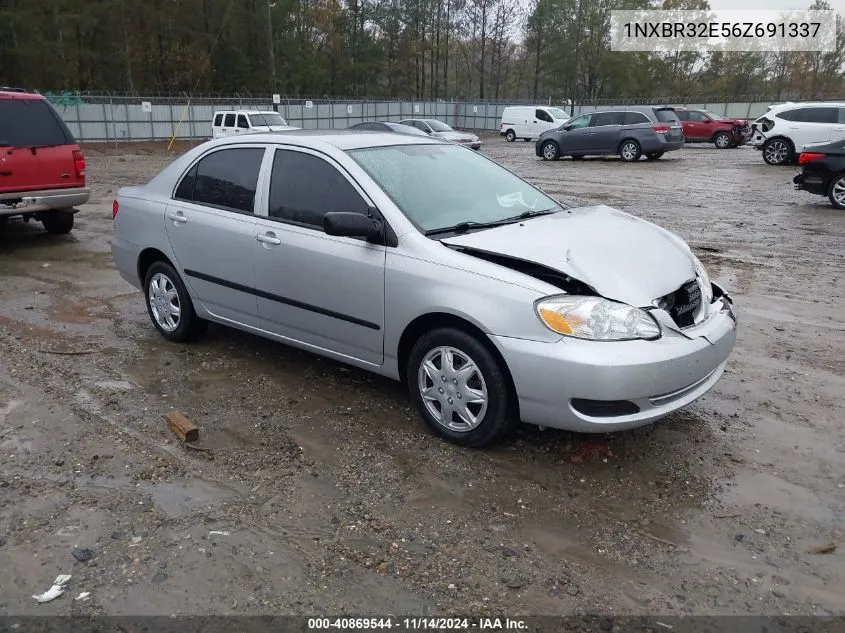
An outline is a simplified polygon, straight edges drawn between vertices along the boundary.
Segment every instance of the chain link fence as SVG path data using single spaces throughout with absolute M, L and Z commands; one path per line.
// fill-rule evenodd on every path
M 138 141 L 201 140 L 211 138 L 213 113 L 223 110 L 277 110 L 292 126 L 308 129 L 343 129 L 360 122 L 373 120 L 398 121 L 409 118 L 437 118 L 457 129 L 498 132 L 503 109 L 509 105 L 526 105 L 519 101 L 416 101 L 362 100 L 334 98 L 283 98 L 275 105 L 271 96 L 238 95 L 226 96 L 207 95 L 189 98 L 185 95 L 152 95 L 146 96 L 63 92 L 59 94 L 45 93 L 45 97 L 51 102 L 80 142 L 99 142 L 118 143 Z M 558 107 L 576 115 L 584 112 L 652 103 L 706 109 L 731 118 L 754 119 L 763 114 L 774 101 L 757 98 L 743 101 L 721 99 L 717 97 L 693 98 L 676 97 L 663 99 L 602 100 L 580 103 L 574 106 L 549 99 L 541 104 Z

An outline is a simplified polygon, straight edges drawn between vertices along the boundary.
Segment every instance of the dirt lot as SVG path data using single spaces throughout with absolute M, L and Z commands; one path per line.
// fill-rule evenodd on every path
M 702 614 L 844 614 L 845 404 L 845 213 L 790 187 L 794 169 L 766 167 L 757 151 L 694 145 L 655 163 L 624 164 L 612 159 L 543 163 L 533 156 L 533 143 L 507 144 L 494 137 L 483 150 L 566 202 L 610 204 L 684 235 L 709 268 L 733 293 L 740 315 L 740 339 L 727 372 L 712 392 L 689 408 L 650 428 L 597 438 L 524 426 L 508 445 L 485 451 L 458 449 L 431 436 L 413 414 L 400 385 L 252 336 L 214 326 L 200 343 L 184 347 L 164 342 L 149 322 L 141 295 L 119 278 L 110 259 L 111 203 L 116 188 L 145 181 L 171 160 L 159 149 L 87 150 L 94 195 L 70 237 L 48 237 L 37 225 L 9 224 L 0 235 L 0 613 L 181 614 L 219 613 Z M 201 427 L 202 442 L 214 456 L 178 447 L 162 418 L 171 408 L 181 409 Z M 33 601 L 60 573 L 73 574 L 67 594 L 46 605 Z M 831 542 L 841 545 L 833 554 L 810 554 L 809 549 Z M 90 549 L 90 561 L 74 560 L 73 548 Z M 92 593 L 88 601 L 73 601 L 83 590 Z

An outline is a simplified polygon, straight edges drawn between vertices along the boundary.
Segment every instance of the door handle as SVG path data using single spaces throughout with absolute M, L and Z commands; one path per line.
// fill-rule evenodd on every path
M 256 234 L 256 240 L 263 243 L 267 244 L 276 245 L 281 245 L 281 239 L 277 238 L 273 232 L 268 232 L 264 234 Z
M 168 215 L 169 219 L 177 223 L 185 223 L 189 220 L 180 212 L 172 213 Z

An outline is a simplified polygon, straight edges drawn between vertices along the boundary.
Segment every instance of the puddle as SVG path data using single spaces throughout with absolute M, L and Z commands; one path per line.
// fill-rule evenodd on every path
M 726 485 L 723 501 L 730 506 L 762 506 L 811 519 L 821 523 L 835 519 L 834 513 L 819 496 L 807 489 L 791 483 L 775 475 L 763 472 L 752 472 L 746 471 L 737 473 L 736 477 Z
M 200 480 L 196 480 L 183 484 L 163 483 L 152 485 L 148 490 L 154 503 L 160 510 L 170 518 L 179 518 L 204 509 L 209 509 L 222 503 L 232 494 L 216 486 Z
M 90 298 L 86 298 L 73 302 L 64 302 L 53 308 L 48 313 L 49 318 L 54 321 L 73 324 L 90 324 L 97 320 L 113 320 L 119 316 L 119 312 L 100 299 Z

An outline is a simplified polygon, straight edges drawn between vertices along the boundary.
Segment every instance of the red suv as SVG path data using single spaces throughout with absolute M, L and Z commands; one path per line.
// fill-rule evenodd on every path
M 727 118 L 713 112 L 704 110 L 681 108 L 675 108 L 676 113 L 681 121 L 686 142 L 694 143 L 699 142 L 713 142 L 717 148 L 722 149 L 744 145 L 750 137 L 751 131 L 748 121 Z
M 91 191 L 86 185 L 86 165 L 84 157 L 72 134 L 53 107 L 40 95 L 25 92 L 19 89 L 0 88 L 0 223 L 14 216 L 41 221 L 47 231 L 54 234 L 63 234 L 71 231 L 74 221 L 75 207 L 88 201 Z

